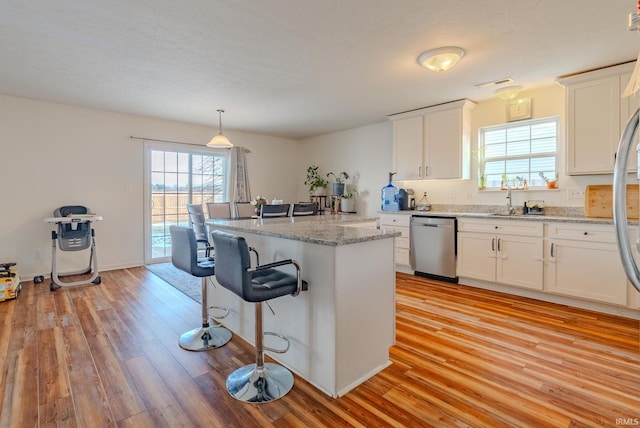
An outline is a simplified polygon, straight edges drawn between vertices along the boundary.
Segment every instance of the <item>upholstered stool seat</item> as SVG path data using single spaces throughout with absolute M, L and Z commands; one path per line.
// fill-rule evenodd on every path
M 244 402 L 259 403 L 275 400 L 285 395 L 293 386 L 293 375 L 288 369 L 277 364 L 264 362 L 264 350 L 281 353 L 286 352 L 290 344 L 287 338 L 279 334 L 267 332 L 263 333 L 262 322 L 262 302 L 287 295 L 297 296 L 301 291 L 307 289 L 307 283 L 301 279 L 300 265 L 294 260 L 290 259 L 262 265 L 251 268 L 249 248 L 244 238 L 219 231 L 212 232 L 214 247 L 216 251 L 216 279 L 218 283 L 246 301 L 255 303 L 255 331 L 256 363 L 239 368 L 227 378 L 227 390 L 235 398 Z M 263 334 L 272 334 L 288 342 L 285 350 L 277 350 L 263 347 Z M 275 269 L 287 265 L 295 266 L 296 276 Z
M 194 351 L 204 351 L 222 346 L 230 340 L 232 335 L 230 331 L 217 323 L 210 327 L 207 305 L 207 278 L 215 275 L 215 260 L 211 257 L 198 258 L 197 243 L 194 231 L 190 228 L 178 226 L 171 226 L 170 230 L 172 241 L 172 262 L 175 267 L 201 279 L 202 295 L 202 326 L 184 333 L 179 340 L 179 345 L 184 349 Z

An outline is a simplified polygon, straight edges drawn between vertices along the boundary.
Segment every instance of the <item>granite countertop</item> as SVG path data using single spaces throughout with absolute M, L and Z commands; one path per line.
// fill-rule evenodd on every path
M 460 218 L 489 218 L 495 220 L 514 220 L 525 221 L 548 222 L 582 223 L 589 224 L 613 224 L 613 218 L 605 218 L 585 217 L 583 209 L 576 207 L 551 207 L 545 208 L 545 215 L 523 215 L 520 210 L 514 215 L 501 215 L 507 210 L 503 207 L 474 205 L 466 206 L 467 205 L 459 206 L 454 205 L 448 206 L 445 205 L 441 206 L 435 206 L 431 211 L 406 210 L 398 211 L 381 211 L 380 214 L 394 214 L 407 215 L 430 216 L 455 217 Z M 639 224 L 638 219 L 630 219 L 627 224 L 635 226 Z
M 364 217 L 353 215 L 318 215 L 320 216 L 279 218 L 265 219 L 227 220 L 214 219 L 206 222 L 212 229 L 218 228 L 223 230 L 243 232 L 294 240 L 330 246 L 339 246 L 381 239 L 393 238 L 402 235 L 398 232 L 356 227 L 348 227 L 349 224 L 372 222 L 376 222 L 378 217 Z

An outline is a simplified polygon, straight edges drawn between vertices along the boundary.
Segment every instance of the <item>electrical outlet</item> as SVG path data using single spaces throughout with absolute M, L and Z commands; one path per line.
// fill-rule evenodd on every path
M 456 199 L 456 195 L 455 192 L 450 192 L 449 195 L 449 199 L 454 200 Z
M 466 199 L 468 199 L 468 200 L 473 198 L 472 192 L 471 191 L 467 191 L 466 194 Z
M 584 199 L 585 195 L 584 191 L 577 188 L 571 188 L 567 189 L 567 198 L 570 199 Z

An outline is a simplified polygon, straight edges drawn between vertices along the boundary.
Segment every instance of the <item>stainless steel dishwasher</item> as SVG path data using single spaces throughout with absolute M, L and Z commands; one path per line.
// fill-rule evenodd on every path
M 458 283 L 458 278 L 456 274 L 456 244 L 457 222 L 455 217 L 420 216 L 412 216 L 410 226 L 410 265 L 417 275 Z

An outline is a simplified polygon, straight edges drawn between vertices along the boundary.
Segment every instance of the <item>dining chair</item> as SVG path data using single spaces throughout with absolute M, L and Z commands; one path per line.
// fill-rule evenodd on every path
M 290 204 L 261 204 L 260 218 L 288 217 L 290 209 Z
M 190 225 L 195 234 L 197 243 L 205 248 L 205 257 L 210 257 L 211 247 L 208 240 L 207 228 L 205 222 L 205 218 L 202 205 L 198 204 L 187 204 L 187 209 L 189 216 Z
M 221 202 L 219 203 L 211 202 L 206 203 L 209 217 L 211 219 L 231 219 L 231 206 L 230 202 Z
M 248 219 L 252 218 L 255 214 L 255 207 L 249 202 L 235 202 L 236 218 L 241 219 Z
M 294 203 L 292 206 L 291 217 L 301 216 L 305 216 L 316 215 L 318 207 L 316 202 L 302 202 L 298 203 Z

